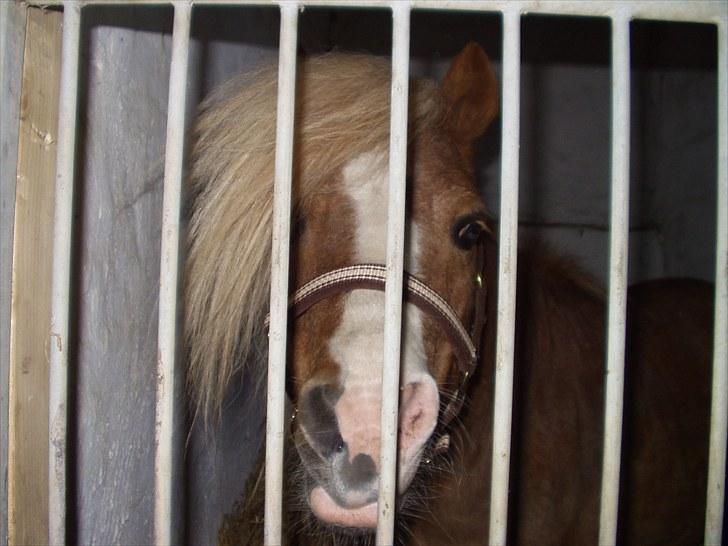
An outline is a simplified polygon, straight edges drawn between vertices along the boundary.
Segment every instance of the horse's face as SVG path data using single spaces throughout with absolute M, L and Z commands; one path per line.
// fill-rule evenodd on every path
M 299 484 L 312 511 L 322 522 L 343 527 L 364 529 L 376 527 L 379 468 L 381 390 L 384 335 L 384 292 L 358 289 L 320 301 L 293 324 L 291 394 L 298 409 L 295 439 L 308 478 Z M 486 228 L 485 208 L 474 184 L 468 150 L 472 139 L 481 133 L 496 111 L 497 89 L 483 51 L 471 45 L 455 61 L 442 85 L 444 115 L 442 125 L 423 132 L 410 146 L 407 237 L 404 268 L 434 289 L 451 305 L 466 328 L 473 322 L 478 265 L 476 242 Z M 296 244 L 294 283 L 298 285 L 326 272 L 352 264 L 385 263 L 386 249 L 388 159 L 386 151 L 373 151 L 351 159 L 320 199 L 311 200 L 303 206 Z M 399 415 L 398 493 L 406 492 L 437 425 L 442 404 L 447 401 L 459 380 L 456 353 L 433 318 L 408 302 L 403 309 L 402 362 Z

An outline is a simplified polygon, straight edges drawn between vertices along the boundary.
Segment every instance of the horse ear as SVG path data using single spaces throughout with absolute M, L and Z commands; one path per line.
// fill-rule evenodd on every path
M 463 143 L 469 143 L 482 134 L 498 112 L 499 104 L 499 84 L 491 67 L 490 61 L 482 47 L 474 42 L 469 42 L 453 61 L 441 85 L 441 91 L 444 102 L 444 112 L 446 125 L 457 139 Z

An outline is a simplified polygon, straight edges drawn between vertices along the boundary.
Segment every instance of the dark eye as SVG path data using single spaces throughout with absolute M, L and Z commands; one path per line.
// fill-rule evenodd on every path
M 487 226 L 484 219 L 478 216 L 471 215 L 459 220 L 455 225 L 453 231 L 453 237 L 454 241 L 458 247 L 467 250 L 471 249 L 475 244 L 479 242 L 482 236 L 483 232 L 487 230 Z

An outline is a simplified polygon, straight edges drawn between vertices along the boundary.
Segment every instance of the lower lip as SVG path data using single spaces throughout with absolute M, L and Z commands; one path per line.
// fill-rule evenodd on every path
M 372 529 L 376 527 L 378 514 L 377 513 L 377 502 L 373 502 L 358 508 L 346 508 L 339 506 L 321 486 L 316 486 L 311 492 L 309 498 L 309 503 L 314 514 L 320 519 L 330 524 L 347 527 L 364 528 Z

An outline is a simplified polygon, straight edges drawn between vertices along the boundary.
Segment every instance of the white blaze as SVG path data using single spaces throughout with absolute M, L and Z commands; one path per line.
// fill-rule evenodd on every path
M 329 342 L 330 354 L 341 367 L 341 379 L 345 386 L 380 383 L 383 354 L 383 342 L 384 292 L 371 290 L 354 290 L 345 296 L 342 320 Z M 387 186 L 388 180 L 387 155 L 383 153 L 367 153 L 360 156 L 345 167 L 343 173 L 343 188 L 349 197 L 355 213 L 354 254 L 353 262 L 384 264 L 386 255 L 387 203 Z M 403 308 L 403 384 L 422 379 L 423 374 L 428 375 L 426 354 L 424 349 L 422 317 L 420 309 L 410 303 Z M 405 270 L 415 274 L 419 269 L 419 246 L 417 225 L 411 221 L 405 257 Z
M 358 453 L 369 453 L 379 465 L 381 377 L 382 377 L 384 334 L 384 292 L 372 290 L 354 290 L 344 296 L 344 308 L 341 321 L 329 341 L 330 354 L 341 370 L 340 380 L 345 390 L 335 409 L 341 435 L 349 447 L 350 457 Z M 401 385 L 403 389 L 412 384 L 407 393 L 407 404 L 400 408 L 401 423 L 409 423 L 407 431 L 400 436 L 400 454 L 399 489 L 404 490 L 411 480 L 419 462 L 421 448 L 425 444 L 436 424 L 439 402 L 435 381 L 429 373 L 423 338 L 423 319 L 421 310 L 412 304 L 403 306 L 402 353 L 402 372 Z M 343 187 L 354 210 L 356 228 L 353 243 L 353 263 L 384 263 L 386 255 L 387 203 L 388 172 L 386 154 L 369 153 L 361 156 L 346 166 L 343 172 Z M 410 222 L 405 255 L 405 269 L 414 275 L 419 269 L 419 230 L 415 222 Z M 418 393 L 414 399 L 408 394 L 412 392 Z

